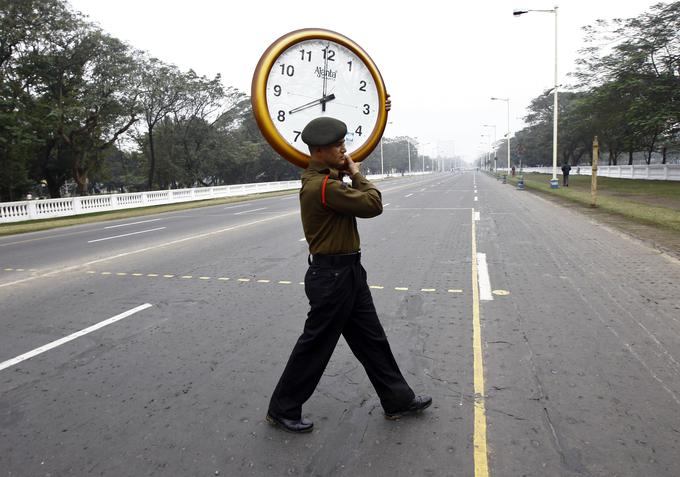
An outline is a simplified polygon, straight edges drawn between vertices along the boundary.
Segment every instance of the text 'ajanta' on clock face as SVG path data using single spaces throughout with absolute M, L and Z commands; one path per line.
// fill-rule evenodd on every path
M 347 48 L 328 40 L 308 40 L 293 44 L 278 57 L 269 74 L 266 89 L 267 106 L 273 123 L 281 135 L 288 143 L 299 151 L 306 154 L 310 151 L 301 138 L 301 131 L 311 120 L 321 116 L 330 116 L 341 120 L 347 124 L 346 149 L 349 154 L 361 147 L 371 134 L 378 120 L 379 97 L 375 82 L 369 70 L 357 55 Z

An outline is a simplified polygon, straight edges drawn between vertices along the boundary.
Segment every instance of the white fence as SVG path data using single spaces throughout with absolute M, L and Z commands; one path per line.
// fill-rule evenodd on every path
M 258 193 L 288 190 L 300 188 L 300 181 L 285 181 L 281 182 L 258 183 L 199 188 L 156 191 L 75 197 L 69 198 L 21 201 L 0 203 L 0 223 L 6 223 L 48 218 L 53 218 L 99 212 L 193 201 L 246 195 Z
M 91 213 L 169 204 L 201 200 L 247 195 L 268 192 L 299 189 L 302 183 L 298 181 L 289 181 L 232 185 L 198 188 L 155 191 L 104 195 L 97 195 L 56 199 L 32 200 L 0 203 L 0 224 L 13 222 L 69 216 Z M 380 174 L 367 176 L 372 180 L 383 179 L 389 176 Z M 424 173 L 413 173 L 409 175 L 420 175 Z
M 680 181 L 680 164 L 653 164 L 651 165 L 631 165 L 609 166 L 598 166 L 597 176 L 631 179 Z M 591 175 L 592 169 L 591 165 L 572 166 L 570 175 Z M 552 167 L 529 167 L 522 170 L 525 172 L 535 172 L 552 174 Z M 560 166 L 558 166 L 557 173 L 562 174 Z

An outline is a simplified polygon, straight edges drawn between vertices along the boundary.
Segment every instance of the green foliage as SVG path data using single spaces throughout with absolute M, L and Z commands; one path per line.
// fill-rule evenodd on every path
M 680 1 L 667 4 L 656 4 L 650 11 L 633 18 L 608 21 L 598 20 L 595 25 L 585 28 L 588 47 L 582 50 L 575 76 L 579 81 L 579 92 L 561 92 L 559 96 L 560 109 L 559 113 L 558 162 L 567 161 L 575 165 L 585 157 L 589 157 L 593 136 L 598 135 L 602 151 L 607 153 L 610 164 L 616 165 L 621 155 L 627 153 L 631 164 L 634 152 L 644 152 L 647 164 L 651 162 L 652 154 L 660 149 L 665 152 L 680 147 L 680 18 Z M 530 106 L 526 119 L 530 126 L 516 134 L 514 154 L 526 158 L 525 163 L 532 165 L 548 165 L 552 163 L 552 93 L 535 97 Z

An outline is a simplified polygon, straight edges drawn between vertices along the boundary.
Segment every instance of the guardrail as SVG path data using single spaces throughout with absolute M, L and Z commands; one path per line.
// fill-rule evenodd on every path
M 680 164 L 653 164 L 651 165 L 630 165 L 608 166 L 598 166 L 598 176 L 630 179 L 657 180 L 680 181 Z M 591 165 L 572 166 L 570 175 L 591 175 L 592 171 Z M 552 174 L 552 167 L 529 167 L 522 170 L 525 172 L 535 172 Z M 560 167 L 558 167 L 558 174 L 562 174 Z
M 32 200 L 0 203 L 0 223 L 5 223 L 70 216 L 90 213 L 169 204 L 193 201 L 246 195 L 258 193 L 298 189 L 300 188 L 300 181 L 275 182 L 243 184 L 200 188 L 167 190 L 130 193 L 99 195 L 54 199 Z
M 88 196 L 55 199 L 33 200 L 0 203 L 0 224 L 40 219 L 54 218 L 100 212 L 169 204 L 192 201 L 248 195 L 252 194 L 297 189 L 301 188 L 301 181 L 289 181 L 245 184 L 210 187 L 115 194 L 103 194 Z M 372 180 L 383 179 L 389 176 L 380 174 L 366 176 Z M 410 175 L 419 175 L 423 173 L 413 173 Z

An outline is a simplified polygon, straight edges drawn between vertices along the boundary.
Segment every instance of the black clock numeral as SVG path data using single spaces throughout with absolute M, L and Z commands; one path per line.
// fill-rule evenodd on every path
M 362 91 L 366 92 L 366 90 L 367 82 L 362 80 L 361 82 L 360 80 L 360 86 L 359 90 Z
M 366 115 L 370 114 L 370 108 L 369 104 L 364 104 L 363 107 L 364 107 L 363 112 Z
M 308 63 L 309 62 L 311 62 L 312 56 L 312 51 L 307 51 L 304 49 L 302 49 L 300 50 L 301 54 L 301 60 L 305 61 L 305 54 L 307 58 Z
M 349 66 L 349 71 L 352 71 L 352 66 L 353 62 L 352 61 L 348 61 L 347 63 Z
M 277 117 L 278 121 L 283 122 L 285 121 L 285 111 L 281 110 L 278 111 L 278 115 Z
M 335 61 L 334 59 L 336 52 L 333 50 L 331 50 L 327 47 L 322 50 L 323 51 L 324 59 L 326 59 L 329 61 Z
M 362 126 L 359 126 L 355 131 L 355 133 L 359 136 L 363 135 L 362 134 Z
M 293 65 L 290 65 L 286 66 L 285 64 L 281 64 L 281 75 L 285 74 L 290 77 L 291 77 L 295 74 L 295 69 Z
M 282 90 L 281 86 L 279 85 L 275 85 L 273 89 L 274 89 L 274 95 L 277 96 L 281 96 Z
M 293 132 L 295 135 L 294 142 L 298 142 L 297 141 L 301 134 L 301 131 L 293 131 Z

